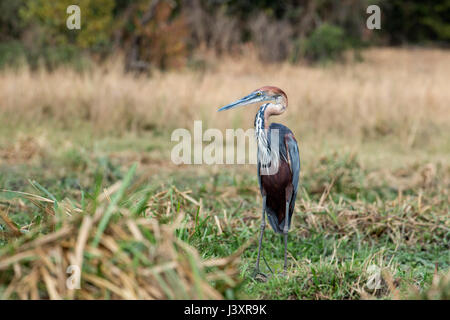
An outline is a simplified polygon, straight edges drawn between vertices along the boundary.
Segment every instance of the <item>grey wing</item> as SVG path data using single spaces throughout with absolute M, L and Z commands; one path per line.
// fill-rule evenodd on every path
M 297 194 L 299 181 L 300 167 L 300 158 L 299 151 L 297 143 L 295 139 L 292 135 L 288 135 L 286 139 L 288 158 L 289 156 L 289 162 L 292 174 L 292 182 L 294 190 L 293 195 L 291 199 L 291 203 L 295 203 L 295 199 Z

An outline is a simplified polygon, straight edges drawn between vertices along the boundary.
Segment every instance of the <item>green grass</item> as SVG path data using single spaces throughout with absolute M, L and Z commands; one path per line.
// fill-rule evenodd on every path
M 373 297 L 384 299 L 409 296 L 413 287 L 424 293 L 431 287 L 436 267 L 438 276 L 448 273 L 450 265 L 450 234 L 448 194 L 450 167 L 442 162 L 415 162 L 392 168 L 374 167 L 361 160 L 359 153 L 324 151 L 318 155 L 307 155 L 302 168 L 301 185 L 288 245 L 289 268 L 287 277 L 279 276 L 283 266 L 283 239 L 267 227 L 264 236 L 262 253 L 274 275 L 261 260 L 261 270 L 270 276 L 267 282 L 256 281 L 251 276 L 256 260 L 261 208 L 261 201 L 253 166 L 212 168 L 195 166 L 179 168 L 160 161 L 168 156 L 163 137 L 126 137 L 105 138 L 90 142 L 81 138 L 79 143 L 57 148 L 42 146 L 43 151 L 26 160 L 4 162 L 0 166 L 0 186 L 5 189 L 28 192 L 48 196 L 47 192 L 58 201 L 66 199 L 82 207 L 88 195 L 99 194 L 105 188 L 124 178 L 132 163 L 138 161 L 137 173 L 127 197 L 120 201 L 148 219 L 156 219 L 160 225 L 170 223 L 182 212 L 186 215 L 176 232 L 176 236 L 195 247 L 204 259 L 230 256 L 245 244 L 249 244 L 240 257 L 240 283 L 232 288 L 221 282 L 215 283 L 228 298 L 273 299 L 355 299 Z M 44 214 L 27 200 L 18 200 L 12 193 L 1 193 L 0 206 L 19 227 L 25 230 L 39 226 Z M 368 270 L 372 264 L 382 269 L 381 286 L 377 291 L 366 287 L 370 276 Z M 0 237 L 0 247 L 14 240 L 2 233 Z M 49 141 L 50 146 L 60 139 L 52 137 Z M 6 224 L 0 224 L 0 230 L 7 231 Z M 395 289 L 388 284 L 391 278 Z

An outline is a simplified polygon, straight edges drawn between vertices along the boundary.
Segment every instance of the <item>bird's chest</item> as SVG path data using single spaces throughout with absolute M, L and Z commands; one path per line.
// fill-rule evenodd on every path
M 268 193 L 284 193 L 286 188 L 287 187 L 292 184 L 292 174 L 289 166 L 287 162 L 282 159 L 279 164 L 278 169 L 274 174 L 267 175 L 261 174 L 261 187 Z

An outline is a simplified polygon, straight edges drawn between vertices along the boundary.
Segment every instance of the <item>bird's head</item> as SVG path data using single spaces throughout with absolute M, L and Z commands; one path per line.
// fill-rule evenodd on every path
M 239 106 L 243 106 L 255 103 L 266 101 L 274 101 L 283 108 L 283 111 L 287 106 L 288 102 L 286 94 L 278 87 L 270 86 L 264 86 L 254 91 L 248 95 L 242 98 L 219 109 L 218 111 L 222 111 L 231 109 Z

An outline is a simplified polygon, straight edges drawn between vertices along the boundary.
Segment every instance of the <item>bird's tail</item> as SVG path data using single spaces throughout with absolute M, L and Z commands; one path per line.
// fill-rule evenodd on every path
M 267 207 L 266 210 L 268 214 L 267 215 L 268 221 L 275 233 L 283 233 L 283 228 L 279 226 L 283 226 L 284 224 L 284 219 L 281 224 L 278 223 L 278 219 L 276 214 L 271 208 Z
M 279 223 L 278 218 L 276 214 L 271 208 L 267 207 L 266 209 L 268 221 L 275 233 L 283 233 L 284 226 L 286 217 Z M 292 213 L 293 212 L 293 208 L 291 208 L 288 217 L 288 229 L 290 229 Z

